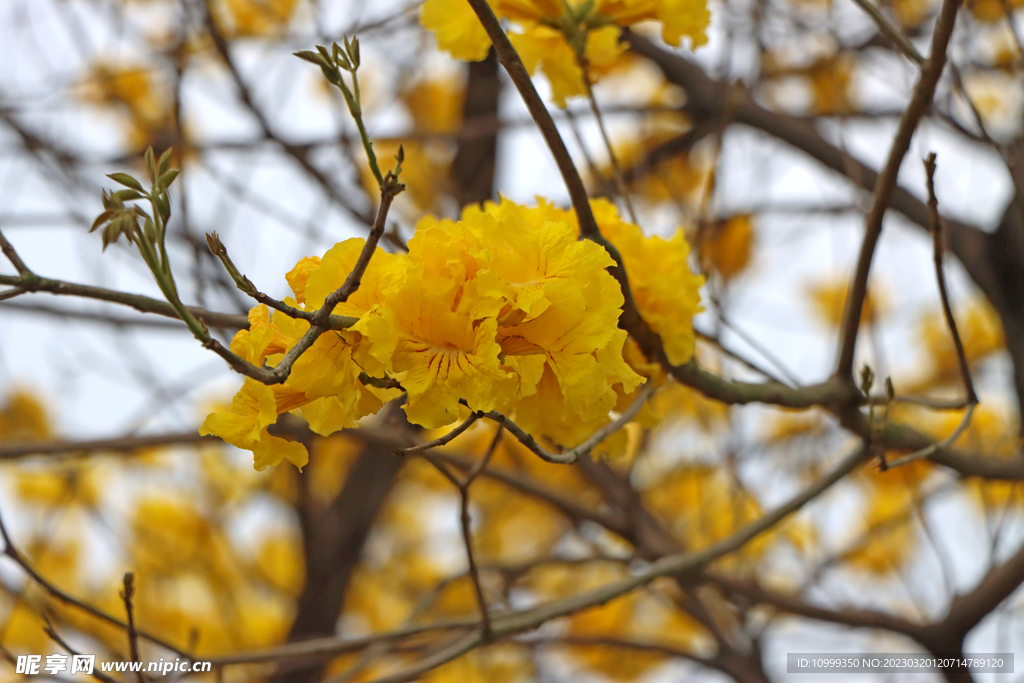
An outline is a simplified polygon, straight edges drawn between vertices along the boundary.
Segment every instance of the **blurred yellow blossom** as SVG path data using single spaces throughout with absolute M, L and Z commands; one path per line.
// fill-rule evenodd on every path
M 508 34 L 530 74 L 542 69 L 551 84 L 553 100 L 563 108 L 568 97 L 586 94 L 582 64 L 588 66 L 591 81 L 612 66 L 624 49 L 618 42 L 621 28 L 645 21 L 656 21 L 662 23 L 662 38 L 671 45 L 679 45 L 683 37 L 688 37 L 695 48 L 705 43 L 709 16 L 706 3 L 701 0 L 612 0 L 555 2 L 551 0 L 490 0 L 490 5 L 498 17 L 514 22 L 515 29 Z M 427 0 L 422 7 L 421 20 L 423 26 L 434 33 L 440 48 L 458 59 L 477 61 L 487 56 L 490 40 L 466 0 Z
M 738 214 L 712 226 L 699 237 L 699 253 L 701 261 L 728 281 L 744 270 L 750 262 L 754 241 L 753 217 L 749 214 Z
M 51 420 L 46 407 L 39 397 L 25 389 L 15 388 L 7 394 L 0 409 L 0 441 L 11 443 L 21 441 L 45 441 L 52 438 Z
M 849 283 L 845 277 L 841 277 L 822 280 L 808 286 L 808 293 L 812 309 L 819 320 L 830 326 L 837 328 L 841 326 L 846 302 Z M 868 290 L 862 309 L 861 320 L 861 325 L 873 325 L 887 312 L 887 298 L 876 288 Z

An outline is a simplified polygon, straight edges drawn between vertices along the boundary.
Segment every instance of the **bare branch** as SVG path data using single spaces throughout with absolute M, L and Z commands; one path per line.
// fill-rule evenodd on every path
M 947 50 L 961 2 L 957 0 L 944 0 L 932 38 L 930 58 L 923 65 L 920 77 L 906 110 L 901 118 L 887 161 L 876 182 L 871 207 L 865 221 L 865 235 L 845 306 L 836 375 L 846 378 L 852 377 L 856 342 L 875 248 L 881 234 L 884 215 L 896 186 L 898 172 L 915 131 L 930 104 L 947 59 Z

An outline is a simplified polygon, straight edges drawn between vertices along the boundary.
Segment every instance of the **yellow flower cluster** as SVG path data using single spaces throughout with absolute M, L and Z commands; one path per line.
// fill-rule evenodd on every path
M 669 44 L 679 45 L 685 35 L 696 48 L 707 41 L 706 31 L 710 17 L 705 0 L 488 0 L 496 15 L 514 23 L 516 30 L 508 35 L 530 74 L 542 69 L 552 86 L 552 98 L 563 108 L 568 97 L 586 94 L 582 64 L 587 64 L 592 79 L 613 66 L 624 49 L 619 43 L 620 28 L 648 20 L 662 23 L 662 38 Z M 435 34 L 439 47 L 458 59 L 473 61 L 484 59 L 492 43 L 466 0 L 427 0 L 422 7 L 421 24 Z
M 406 394 L 404 409 L 410 421 L 431 429 L 454 423 L 463 409 L 509 413 L 525 429 L 557 446 L 574 446 L 608 421 L 621 396 L 633 393 L 644 380 L 622 356 L 627 334 L 617 326 L 624 299 L 619 285 L 606 269 L 614 262 L 603 246 L 579 239 L 575 214 L 543 202 L 528 208 L 506 200 L 465 209 L 461 220 L 422 218 L 405 254 L 375 253 L 357 291 L 333 313 L 358 318 L 351 328 L 326 332 L 299 358 L 285 384 L 269 386 L 249 378 L 227 408 L 210 415 L 200 430 L 254 453 L 257 470 L 286 459 L 300 467 L 308 460 L 303 446 L 268 433 L 280 413 L 297 411 L 317 434 L 326 435 L 351 426 L 399 394 L 399 389 L 381 389 L 365 383 L 367 377 L 396 379 Z M 681 233 L 670 240 L 644 236 L 639 227 L 621 220 L 613 204 L 597 199 L 592 205 L 603 233 L 617 246 L 631 275 L 636 301 L 649 326 L 663 336 L 667 355 L 674 364 L 689 361 L 695 344 L 691 318 L 699 309 L 699 289 L 704 280 L 688 270 L 689 247 Z M 333 247 L 321 258 L 305 258 L 286 276 L 295 296 L 287 304 L 316 311 L 352 270 L 365 241 L 352 238 Z M 308 323 L 260 306 L 249 312 L 250 328 L 236 334 L 231 350 L 255 365 L 276 364 L 308 328 Z

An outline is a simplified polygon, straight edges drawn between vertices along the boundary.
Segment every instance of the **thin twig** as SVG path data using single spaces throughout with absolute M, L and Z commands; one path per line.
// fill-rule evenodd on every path
M 144 313 L 152 313 L 163 316 L 178 319 L 178 314 L 170 303 L 146 296 L 48 278 L 41 277 L 37 280 L 25 283 L 17 276 L 0 275 L 0 284 L 24 287 L 27 292 L 45 292 L 50 294 L 86 298 L 125 305 Z M 223 313 L 190 306 L 189 311 L 197 318 L 214 328 L 244 329 L 249 327 L 248 319 L 243 315 Z
M 698 552 L 682 552 L 666 555 L 651 564 L 644 571 L 567 598 L 534 608 L 495 617 L 492 622 L 492 633 L 497 637 L 533 630 L 553 619 L 569 615 L 613 600 L 664 576 L 678 577 L 695 574 L 715 560 L 741 548 L 765 531 L 771 528 L 846 477 L 870 457 L 869 449 L 861 447 L 842 461 L 828 474 L 774 510 L 719 541 Z M 410 680 L 430 670 L 455 659 L 483 643 L 482 633 L 475 631 L 405 670 L 393 675 L 376 680 L 372 683 L 394 683 Z
M 473 547 L 471 531 L 471 519 L 469 511 L 469 488 L 481 471 L 487 466 L 502 438 L 503 428 L 499 425 L 495 435 L 482 458 L 469 472 L 458 487 L 460 496 L 460 524 L 467 557 L 468 572 L 472 582 L 476 596 L 481 617 L 480 626 L 481 637 L 486 643 L 491 637 L 491 622 Z
M 258 302 L 283 313 L 294 319 L 312 320 L 314 312 L 300 309 L 273 298 L 257 289 L 250 279 L 239 271 L 233 262 L 217 233 L 213 232 L 206 235 L 207 244 L 211 252 L 219 259 L 238 289 Z M 356 323 L 358 319 L 339 316 L 333 316 L 337 319 L 334 326 L 336 330 L 344 318 L 345 327 L 350 327 Z
M 582 55 L 577 58 L 581 67 L 589 104 L 607 152 L 609 156 L 609 160 L 618 191 L 624 202 L 631 220 L 634 224 L 638 224 L 637 216 L 618 160 L 605 125 L 603 116 L 598 105 L 593 89 L 590 77 L 589 63 Z
M 702 331 L 694 327 L 694 333 L 697 338 L 715 346 L 723 355 L 736 361 L 764 377 L 769 380 L 783 384 L 788 383 L 766 368 L 725 345 L 719 336 Z M 791 383 L 797 384 L 795 380 Z
M 138 640 L 138 633 L 136 629 L 133 604 L 133 600 L 135 592 L 134 575 L 132 572 L 125 572 L 123 579 L 123 589 L 121 593 L 121 597 L 125 607 L 127 622 L 127 631 L 131 661 L 136 663 L 140 663 Z M 144 678 L 140 667 L 137 673 L 137 679 L 139 683 L 144 683 Z
M 617 418 L 598 430 L 580 445 L 557 454 L 550 453 L 539 444 L 534 437 L 517 425 L 508 417 L 497 411 L 490 411 L 483 416 L 503 426 L 527 448 L 542 459 L 555 464 L 570 464 L 587 455 L 608 437 L 631 421 L 654 392 L 653 382 L 648 381 L 631 405 Z
M 0 249 L 16 269 L 22 279 L 31 278 L 35 276 L 22 259 L 13 246 L 0 230 Z
M 868 14 L 882 33 L 893 42 L 902 54 L 919 66 L 924 65 L 925 59 L 902 32 L 881 13 L 880 9 L 867 0 L 853 0 L 857 5 Z
M 902 117 L 884 168 L 877 178 L 871 207 L 865 221 L 865 233 L 856 268 L 845 306 L 836 375 L 843 378 L 852 378 L 856 343 L 875 249 L 881 234 L 884 216 L 897 183 L 897 175 L 914 133 L 930 104 L 947 59 L 947 51 L 961 0 L 944 0 L 932 38 L 930 57 L 923 64 L 920 77 L 907 108 Z
M 895 468 L 926 457 L 933 455 L 940 450 L 951 446 L 962 435 L 969 425 L 974 411 L 978 404 L 972 403 L 967 406 L 966 411 L 958 426 L 950 436 L 940 442 L 936 442 L 913 453 L 901 457 L 887 463 L 887 468 Z
M 4 542 L 3 554 L 13 561 L 37 584 L 53 597 L 65 604 L 73 606 L 103 621 L 119 628 L 127 630 L 128 626 L 124 621 L 110 615 L 105 612 L 66 593 L 52 584 L 38 573 L 16 547 L 9 534 L 1 515 L 0 517 L 0 537 Z M 145 631 L 139 630 L 137 635 L 189 661 L 196 661 L 192 655 L 178 648 L 166 641 Z
M 955 347 L 961 379 L 964 385 L 966 410 L 960 424 L 948 438 L 889 463 L 889 467 L 895 467 L 933 455 L 940 449 L 951 446 L 969 426 L 974 411 L 978 403 L 978 398 L 970 371 L 969 363 L 956 324 L 948 294 L 943 265 L 943 254 L 942 223 L 938 210 L 938 204 L 934 186 L 934 176 L 936 168 L 936 156 L 933 151 L 924 162 L 927 179 L 928 202 L 933 240 L 933 260 L 944 317 Z
M 326 332 L 331 329 L 332 317 L 351 321 L 349 317 L 332 316 L 335 306 L 346 301 L 357 289 L 385 228 L 388 211 L 401 186 L 386 185 L 381 191 L 381 201 L 373 226 L 354 267 L 342 285 L 328 296 L 322 306 L 310 318 L 310 327 L 285 354 L 279 363 L 272 369 L 257 366 L 236 354 L 208 335 L 202 345 L 221 356 L 237 372 L 268 385 L 282 384 L 287 380 L 296 361 Z
M 965 351 L 955 320 L 949 299 L 943 265 L 943 252 L 942 223 L 938 210 L 938 205 L 934 185 L 935 164 L 936 155 L 932 151 L 924 162 L 927 176 L 928 206 L 932 224 L 931 227 L 933 239 L 933 261 L 944 317 L 950 332 L 956 351 L 961 378 L 963 382 L 967 401 L 976 404 L 978 400 Z
M 0 291 L 0 302 L 6 301 L 27 293 L 27 291 L 23 286 L 18 286 L 7 290 Z
M 56 441 L 22 442 L 0 444 L 0 460 L 14 459 L 39 455 L 54 455 L 77 454 L 97 452 L 115 452 L 124 453 L 149 448 L 174 445 L 188 445 L 206 442 L 220 442 L 219 438 L 211 436 L 200 436 L 197 429 L 183 432 L 175 432 L 146 436 L 134 436 L 61 442 Z
M 403 455 L 419 453 L 446 445 L 468 429 L 473 424 L 483 416 L 478 412 L 474 412 L 467 419 L 451 430 L 442 436 L 434 440 L 406 448 L 397 448 L 392 451 L 397 455 L 399 454 Z
M 56 644 L 74 657 L 82 655 L 81 653 L 71 647 L 56 631 L 52 624 L 44 618 L 45 624 L 44 631 L 48 637 L 52 639 Z M 119 681 L 104 673 L 98 668 L 94 666 L 90 675 L 103 683 L 120 683 Z
M 484 642 L 482 634 L 475 631 L 457 640 L 406 669 L 390 675 L 375 679 L 370 683 L 401 683 L 414 680 L 426 673 L 472 650 Z

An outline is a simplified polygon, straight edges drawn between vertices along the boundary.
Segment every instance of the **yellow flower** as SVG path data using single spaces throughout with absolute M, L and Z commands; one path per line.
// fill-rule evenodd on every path
M 820 115 L 832 115 L 853 112 L 856 108 L 850 99 L 852 82 L 854 77 L 855 59 L 849 55 L 842 53 L 816 61 L 806 71 L 810 83 L 812 98 L 811 112 Z
M 463 216 L 476 225 L 480 241 L 490 253 L 489 267 L 478 274 L 478 291 L 501 299 L 498 333 L 505 365 L 515 371 L 519 381 L 516 415 L 523 427 L 566 447 L 574 445 L 604 423 L 617 401 L 615 387 L 630 393 L 642 381 L 623 360 L 622 349 L 626 334 L 616 326 L 623 301 L 620 287 L 606 269 L 614 263 L 608 253 L 593 241 L 578 241 L 572 215 L 545 204 L 529 209 L 503 199 L 500 204 L 488 203 L 482 208 L 468 207 Z
M 842 323 L 849 283 L 844 277 L 828 279 L 809 286 L 809 295 L 814 312 L 820 320 L 831 326 L 838 328 Z M 868 290 L 865 298 L 861 316 L 861 324 L 872 325 L 887 312 L 887 299 L 877 288 Z
M 1011 10 L 1020 8 L 1024 4 L 1024 0 L 1010 0 L 1004 5 L 1003 0 L 969 0 L 964 5 L 978 21 L 986 23 L 993 23 L 1001 21 L 1007 18 L 1007 5 Z
M 202 434 L 215 434 L 236 447 L 254 451 L 256 470 L 288 460 L 301 468 L 309 459 L 305 447 L 269 434 L 268 429 L 281 413 L 298 410 L 314 432 L 323 436 L 354 426 L 359 418 L 377 412 L 384 402 L 398 395 L 397 390 L 385 390 L 363 384 L 359 377 L 364 372 L 373 377 L 384 378 L 384 365 L 372 356 L 362 334 L 354 329 L 329 331 L 323 334 L 298 358 L 286 383 L 270 387 L 248 377 L 227 409 L 209 416 L 200 430 Z M 328 296 L 343 284 L 355 265 L 365 243 L 363 239 L 351 239 L 336 245 L 321 258 L 303 258 L 287 276 L 290 285 L 308 310 L 319 309 Z M 255 365 L 276 364 L 309 328 L 309 323 L 277 312 L 271 320 L 269 309 L 261 304 L 249 311 L 250 329 L 239 331 L 231 345 L 233 351 Z M 384 301 L 384 290 L 400 277 L 408 266 L 407 257 L 387 254 L 378 248 L 371 260 L 356 291 L 334 309 L 334 314 L 356 317 L 375 314 Z M 297 301 L 285 300 L 289 304 L 300 305 Z
M 699 240 L 700 244 L 699 252 L 702 261 L 719 273 L 723 279 L 728 280 L 743 271 L 750 261 L 754 237 L 752 216 L 748 214 L 738 214 L 711 228 L 710 234 L 702 235 Z
M 410 421 L 429 428 L 439 427 L 457 420 L 460 399 L 464 399 L 472 410 L 490 411 L 506 400 L 514 382 L 498 361 L 500 347 L 496 340 L 498 301 L 475 296 L 467 282 L 448 279 L 436 272 L 430 272 L 422 262 L 410 269 L 404 283 L 392 292 L 383 316 L 369 318 L 363 329 L 374 341 L 371 352 L 402 385 L 408 395 L 405 410 Z
M 447 52 L 457 59 L 468 61 L 479 61 L 485 58 L 491 46 L 491 42 L 471 7 L 466 0 L 427 0 L 422 6 L 420 18 L 421 24 L 430 31 L 434 32 L 439 48 Z
M 316 270 L 321 264 L 321 259 L 315 256 L 302 258 L 292 270 L 285 275 L 286 279 L 295 296 L 296 301 L 301 304 L 305 303 L 305 290 L 312 272 Z
M 558 106 L 564 108 L 568 97 L 586 95 L 584 76 L 575 52 L 558 30 L 543 25 L 532 27 L 521 33 L 510 33 L 509 38 L 519 54 L 528 72 L 532 75 L 539 69 L 543 71 L 551 86 L 553 99 Z M 603 72 L 609 70 L 625 49 L 619 42 L 619 27 L 607 26 L 587 32 L 584 54 L 590 68 L 591 79 Z
M 588 64 L 592 81 L 612 67 L 625 49 L 619 43 L 620 28 L 651 19 L 662 23 L 662 37 L 670 44 L 679 45 L 683 37 L 689 37 L 694 47 L 704 44 L 710 16 L 704 0 L 601 0 L 597 2 L 574 0 L 497 0 L 492 3 L 496 16 L 514 21 L 517 30 L 509 32 L 510 39 L 531 75 L 541 68 L 551 84 L 553 100 L 563 108 L 568 97 L 587 94 L 581 64 Z M 490 41 L 466 0 L 426 0 L 421 15 L 421 25 L 435 33 L 439 47 L 458 59 L 476 61 L 487 57 Z
M 280 33 L 292 19 L 299 4 L 298 0 L 219 0 L 212 4 L 212 11 L 215 21 L 222 32 L 231 37 L 267 37 Z
M 207 417 L 200 429 L 200 434 L 218 436 L 228 443 L 238 448 L 253 451 L 255 458 L 254 468 L 261 471 L 268 466 L 278 465 L 284 458 L 301 468 L 308 460 L 308 455 L 304 446 L 300 443 L 288 441 L 269 434 L 268 427 L 276 422 L 279 412 L 274 392 L 270 387 L 250 378 L 246 378 L 243 387 L 234 397 L 227 411 L 212 414 Z
M 978 298 L 955 310 L 954 314 L 967 361 L 972 364 L 980 361 L 1001 350 L 1004 344 L 1003 330 L 998 315 L 985 300 Z M 937 312 L 922 320 L 920 335 L 928 357 L 930 367 L 924 384 L 958 382 L 960 375 L 958 358 L 948 326 L 942 313 Z
M 692 273 L 688 263 L 690 248 L 681 230 L 668 240 L 657 236 L 645 237 L 639 226 L 623 221 L 613 203 L 603 199 L 592 201 L 596 219 L 603 235 L 611 241 L 619 251 L 629 278 L 633 295 L 643 319 L 662 339 L 668 361 L 674 365 L 686 363 L 693 355 L 695 340 L 692 319 L 701 309 L 699 291 L 704 282 L 703 277 Z
M 10 443 L 21 441 L 44 441 L 52 438 L 52 431 L 51 421 L 46 408 L 39 397 L 23 389 L 15 389 L 8 394 L 5 402 L 0 408 L 0 440 Z
M 872 488 L 869 502 L 863 523 L 864 534 L 862 542 L 845 554 L 844 558 L 851 566 L 876 575 L 888 574 L 898 569 L 911 559 L 917 544 L 917 538 L 911 515 L 913 509 L 915 492 L 909 487 L 877 486 Z
M 453 78 L 434 78 L 422 81 L 400 94 L 401 98 L 413 119 L 415 130 L 435 134 L 449 134 L 457 132 L 462 120 L 462 112 L 465 94 L 465 89 L 462 82 Z

